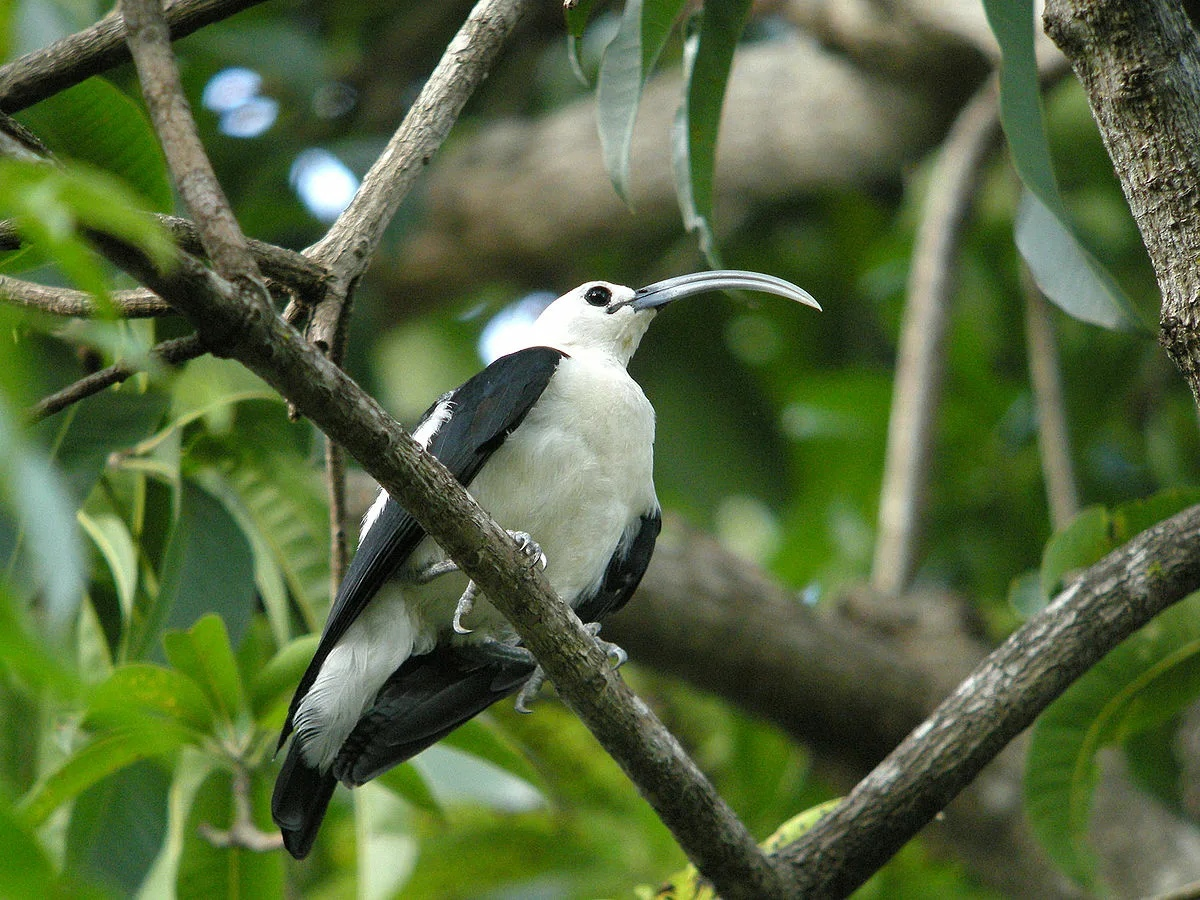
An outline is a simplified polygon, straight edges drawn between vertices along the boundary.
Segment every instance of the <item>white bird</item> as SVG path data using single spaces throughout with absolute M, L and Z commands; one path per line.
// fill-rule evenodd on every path
M 662 520 L 653 482 L 654 410 L 626 368 L 658 309 L 674 300 L 716 290 L 741 289 L 777 294 L 820 309 L 808 292 L 773 276 L 741 271 L 712 271 L 668 279 L 638 290 L 598 281 L 584 284 L 552 302 L 531 327 L 525 348 L 503 357 L 432 405 L 412 436 L 438 458 L 492 516 L 522 542 L 532 565 L 544 565 L 549 584 L 585 623 L 596 623 L 628 602 L 647 567 Z M 300 859 L 309 853 L 337 780 L 352 788 L 407 760 L 504 696 L 540 684 L 540 670 L 507 621 L 482 597 L 409 514 L 382 491 L 363 521 L 359 546 L 332 607 L 317 650 L 294 695 L 278 745 L 295 733 L 273 793 L 272 812 L 291 854 Z M 618 647 L 600 642 L 619 665 L 625 657 Z

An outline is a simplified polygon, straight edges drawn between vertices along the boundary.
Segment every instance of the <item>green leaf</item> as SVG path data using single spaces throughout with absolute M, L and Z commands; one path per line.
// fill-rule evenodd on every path
M 0 896 L 13 898 L 54 897 L 51 887 L 54 877 L 54 867 L 28 826 L 12 811 L 6 802 L 0 806 L 0 844 L 5 850 L 0 856 Z
M 326 608 L 329 598 L 329 542 L 327 509 L 310 466 L 279 453 L 239 453 L 231 448 L 218 459 L 222 473 L 209 470 L 197 474 L 198 481 L 223 502 L 250 543 L 254 557 L 255 581 L 278 645 L 285 644 L 291 634 L 291 597 L 300 609 L 309 628 L 319 628 L 319 610 Z
M 0 398 L 0 501 L 15 513 L 19 534 L 10 558 L 0 561 L 6 574 L 11 576 L 19 553 L 29 562 L 34 581 L 40 588 L 47 619 L 53 633 L 60 635 L 74 618 L 82 598 L 85 580 L 85 563 L 82 544 L 76 524 L 74 504 L 59 474 L 44 455 L 31 447 L 17 429 L 5 403 Z
M 1181 717 L 1177 716 L 1170 720 L 1132 735 L 1125 741 L 1123 747 L 1129 773 L 1135 783 L 1143 790 L 1155 797 L 1169 809 L 1179 815 L 1186 815 L 1184 800 L 1185 770 L 1177 750 Z
M 194 732 L 196 738 L 208 733 L 212 727 L 214 709 L 205 693 L 192 678 L 180 671 L 143 663 L 134 663 L 117 668 L 112 675 L 93 690 L 88 703 L 89 719 L 106 723 L 128 723 L 131 717 L 149 717 L 151 721 L 142 722 L 149 728 L 155 719 L 167 719 Z
M 215 615 L 206 615 L 197 621 L 191 629 L 185 632 L 168 632 L 162 640 L 170 663 L 194 681 L 204 693 L 218 715 L 230 722 L 236 722 L 240 714 L 245 708 L 245 698 L 239 669 L 222 619 Z
M 105 79 L 94 77 L 52 96 L 21 112 L 15 117 L 37 134 L 55 155 L 83 161 L 120 177 L 138 192 L 150 209 L 167 214 L 173 210 L 173 193 L 164 155 L 150 123 L 137 103 Z
M 1057 185 L 1044 122 L 1034 44 L 1034 0 L 983 0 L 987 16 L 1003 52 L 1000 80 L 1001 119 L 1015 167 L 1029 193 L 1023 197 L 1016 224 L 1016 242 L 1040 288 L 1052 302 L 1074 317 L 1109 329 L 1149 331 L 1135 308 L 1110 275 L 1084 247 L 1076 235 Z
M 677 194 L 686 230 L 697 235 L 701 250 L 714 268 L 720 266 L 712 227 L 714 170 L 721 112 L 734 53 L 747 19 L 751 5 L 749 0 L 731 0 L 731 2 L 703 4 L 698 35 L 690 34 L 685 49 L 685 96 L 676 118 L 673 139 L 673 164 Z
M 1015 243 L 1041 291 L 1066 313 L 1082 321 L 1112 330 L 1148 330 L 1137 311 L 1111 275 L 1081 242 L 1070 226 L 1066 208 L 1055 210 L 1037 195 L 1027 190 L 1022 192 L 1015 219 Z
M 81 510 L 76 515 L 80 525 L 96 547 L 112 575 L 125 621 L 131 615 L 138 581 L 138 565 L 137 552 L 127 526 L 119 517 L 109 513 L 102 513 L 92 516 Z
M 186 628 L 208 613 L 215 612 L 220 616 L 234 641 L 239 641 L 253 612 L 254 582 L 253 552 L 237 522 L 220 502 L 187 479 L 182 485 L 180 511 L 165 552 L 161 587 L 155 605 L 142 629 L 141 638 L 135 645 L 140 656 L 148 651 L 161 628 Z
M 26 820 L 34 827 L 40 826 L 52 812 L 102 780 L 140 760 L 172 754 L 191 737 L 184 729 L 163 723 L 152 727 L 123 728 L 101 734 L 71 755 L 64 764 L 27 795 L 22 805 Z
M 303 673 L 311 661 L 319 641 L 319 635 L 311 634 L 292 641 L 280 649 L 270 661 L 254 676 L 249 689 L 251 706 L 257 719 L 261 721 L 269 713 L 289 701 Z M 282 726 L 283 719 L 281 714 L 278 723 L 270 722 L 271 727 Z
M 1022 574 L 1013 579 L 1009 586 L 1008 601 L 1011 608 L 1025 619 L 1044 608 L 1050 602 L 1047 595 L 1041 588 L 1041 570 L 1033 570 Z
M 582 38 L 591 14 L 594 4 L 594 0 L 569 0 L 564 6 L 564 13 L 567 30 L 567 46 L 568 60 L 573 72 L 582 84 L 587 84 L 588 80 L 580 61 L 580 47 L 582 43 Z
M 1094 506 L 1083 510 L 1063 529 L 1055 534 L 1047 544 L 1043 554 L 1040 584 L 1046 602 L 1059 589 L 1068 573 L 1085 568 L 1096 562 L 1113 548 L 1108 511 L 1101 506 Z
M 66 865 L 69 871 L 86 873 L 109 887 L 111 896 L 126 897 L 135 895 L 159 852 L 166 830 L 166 810 L 170 776 L 161 766 L 148 760 L 138 762 L 95 785 L 76 800 L 67 832 Z
M 1041 843 L 1063 871 L 1087 888 L 1095 884 L 1095 863 L 1086 839 L 1094 790 L 1099 774 L 1096 756 L 1103 747 L 1124 743 L 1141 733 L 1161 727 L 1200 697 L 1200 595 L 1193 595 L 1165 612 L 1118 647 L 1072 686 L 1040 717 L 1033 731 L 1026 770 L 1025 791 L 1026 812 Z
M 470 720 L 443 738 L 440 744 L 457 749 L 486 761 L 500 769 L 536 787 L 544 785 L 544 780 L 528 758 L 510 738 L 486 716 Z
M 622 199 L 629 203 L 629 168 L 633 130 L 644 87 L 658 59 L 683 5 L 682 0 L 627 0 L 618 31 L 605 50 L 601 62 L 596 91 L 597 116 L 604 163 L 615 190 Z
M 376 779 L 376 783 L 394 792 L 415 808 L 441 818 L 443 811 L 423 774 L 414 765 L 404 764 L 392 768 Z
M 173 896 L 185 839 L 187 826 L 194 801 L 201 787 L 217 765 L 212 757 L 191 747 L 183 747 L 168 794 L 166 838 L 163 842 L 160 851 L 142 885 L 139 897 L 148 899 Z
M 22 237 L 40 249 L 80 287 L 103 301 L 107 299 L 107 279 L 105 269 L 81 235 L 83 229 L 96 230 L 137 246 L 159 266 L 168 266 L 174 258 L 175 248 L 166 232 L 144 207 L 143 201 L 115 176 L 79 163 L 73 163 L 61 168 L 22 160 L 0 159 L 0 218 L 11 218 Z

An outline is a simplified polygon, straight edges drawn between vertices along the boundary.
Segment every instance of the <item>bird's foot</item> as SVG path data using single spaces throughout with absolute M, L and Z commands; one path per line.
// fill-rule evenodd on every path
M 528 714 L 533 711 L 528 706 L 535 701 L 547 678 L 544 671 L 539 664 L 518 694 L 514 706 L 517 713 Z M 619 645 L 599 639 L 600 623 L 585 623 L 584 628 L 593 638 L 598 646 L 605 654 L 614 669 L 618 669 L 628 661 L 628 655 Z
M 507 532 L 517 543 L 522 553 L 526 558 L 529 568 L 539 567 L 544 570 L 547 565 L 547 557 L 529 533 L 518 531 Z M 479 592 L 475 582 L 471 581 L 457 603 L 452 622 L 453 629 L 456 633 L 466 635 L 473 631 L 462 624 L 462 618 L 472 611 Z

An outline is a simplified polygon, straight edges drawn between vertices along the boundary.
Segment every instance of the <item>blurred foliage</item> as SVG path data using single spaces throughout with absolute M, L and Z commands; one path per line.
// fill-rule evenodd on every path
M 550 700 L 527 718 L 500 706 L 354 796 L 340 790 L 309 861 L 221 846 L 210 837 L 237 825 L 268 832 L 274 741 L 328 605 L 328 536 L 318 437 L 258 380 L 230 362 L 205 357 L 174 373 L 153 369 L 29 429 L 22 412 L 39 398 L 118 358 L 146 364 L 150 345 L 186 332 L 179 321 L 65 323 L 0 306 L 0 833 L 0 896 L 165 896 L 568 897 L 633 896 L 638 885 L 659 885 L 686 862 L 665 829 L 579 723 Z M 662 316 L 631 368 L 659 410 L 657 485 L 662 502 L 816 597 L 866 576 L 870 564 L 896 343 L 913 235 L 932 165 L 928 161 L 895 182 L 792 197 L 749 210 L 721 237 L 724 262 L 794 279 L 825 303 L 823 316 L 800 315 L 786 304 L 706 298 Z M 966 238 L 953 316 L 920 579 L 968 596 L 996 636 L 1043 603 L 1067 575 L 1183 502 L 1200 474 L 1195 405 L 1152 341 L 1056 316 L 1074 456 L 1087 513 L 1051 540 L 1037 449 L 1012 228 L 1020 191 L 1008 159 L 991 162 Z M 293 188 L 293 165 L 304 150 L 324 147 L 361 176 L 471 4 L 446 4 L 261 4 L 178 44 L 185 84 L 219 175 L 248 234 L 293 248 L 313 242 L 325 228 Z M 127 282 L 85 249 L 80 227 L 113 229 L 155 253 L 163 237 L 131 208 L 170 209 L 172 195 L 128 65 L 29 109 L 22 117 L 69 166 L 62 170 L 5 162 L 0 167 L 0 215 L 15 218 L 34 249 L 0 260 L 4 270 L 104 294 Z M 1119 743 L 1147 791 L 1179 808 L 1174 738 L 1197 689 L 1189 604 L 1113 656 L 1069 694 L 1039 729 L 1030 760 L 1029 803 L 1057 860 L 1086 881 L 1086 818 L 1096 750 Z M 406 420 L 479 367 L 478 338 L 488 318 L 522 291 L 567 289 L 515 271 L 464 296 L 434 296 L 419 315 L 395 306 L 383 266 L 361 285 L 347 361 L 350 372 Z M 688 688 L 637 671 L 631 676 L 758 837 L 831 796 L 803 751 L 778 732 Z M 1156 307 L 1154 279 L 1078 87 L 1066 81 L 1044 98 L 1048 153 L 1072 228 L 1145 317 Z M 552 10 L 526 24 L 452 140 L 503 116 L 545 113 L 587 91 L 570 67 L 596 78 L 600 37 L 618 29 L 615 10 L 587 3 L 569 33 Z M 0 52 L 11 58 L 95 21 L 106 5 L 74 0 L 0 1 Z M 966 872 L 915 843 L 861 891 L 863 897 L 985 897 Z M 681 269 L 703 264 L 683 231 L 642 247 L 585 247 L 560 270 L 640 283 L 660 274 L 663 254 Z M 202 98 L 214 75 L 235 65 L 254 69 L 279 115 L 255 136 L 235 137 Z M 419 195 L 402 208 L 387 245 L 394 250 L 422 214 Z M 653 62 L 638 45 L 634 99 Z M 678 40 L 664 51 L 664 64 L 678 64 Z

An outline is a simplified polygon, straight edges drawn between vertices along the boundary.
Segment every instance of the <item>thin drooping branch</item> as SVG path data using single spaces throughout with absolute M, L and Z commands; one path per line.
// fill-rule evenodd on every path
M 1056 531 L 1066 526 L 1079 511 L 1079 501 L 1071 455 L 1069 434 L 1055 331 L 1048 304 L 1027 268 L 1022 266 L 1022 287 L 1025 298 L 1025 319 L 1030 373 L 1037 412 L 1038 442 L 1047 499 L 1050 510 L 1052 526 Z
M 847 896 L 927 824 L 1010 742 L 1074 681 L 1114 647 L 1174 603 L 1200 588 L 1200 506 L 1195 506 L 1152 527 L 1089 568 L 1044 610 L 1030 619 L 1006 641 L 825 818 L 807 834 L 778 854 L 792 865 L 799 879 L 798 897 L 819 898 Z
M 68 406 L 126 380 L 140 370 L 137 366 L 123 360 L 82 378 L 36 403 L 29 412 L 31 421 L 39 421 L 64 409 Z M 176 366 L 205 354 L 207 350 L 202 342 L 194 334 L 185 337 L 164 341 L 152 348 L 151 354 L 157 362 L 171 366 Z
M 517 545 L 434 458 L 424 452 L 382 408 L 318 350 L 267 308 L 249 301 L 214 274 L 185 256 L 169 271 L 158 270 L 141 252 L 108 239 L 99 241 L 102 250 L 190 318 L 207 342 L 260 376 L 349 453 L 431 534 L 515 627 L 527 647 L 536 655 L 564 699 L 627 773 L 700 870 L 730 899 L 795 896 L 785 886 L 784 875 L 762 854 L 748 831 L 653 713 L 625 685 L 573 612 L 555 596 L 541 570 L 524 564 Z
M 121 8 L 127 27 L 127 40 L 151 118 L 163 148 L 177 190 L 194 217 L 201 243 L 218 274 L 267 303 L 267 296 L 258 267 L 205 151 L 183 90 L 170 39 L 169 27 L 160 0 L 121 0 Z
M 898 351 L 879 508 L 878 533 L 870 582 L 878 592 L 897 595 L 907 587 L 916 566 L 926 492 L 932 456 L 934 423 L 940 400 L 947 316 L 953 290 L 961 236 L 974 196 L 980 170 L 999 134 L 997 91 L 994 80 L 989 80 L 959 115 L 947 137 L 930 180 L 930 187 L 914 249 Z
M 1104 142 L 1151 259 L 1162 295 L 1160 340 L 1200 403 L 1200 266 L 1200 154 L 1200 53 L 1200 36 L 1189 20 L 1185 5 L 1172 0 L 1114 0 L 1098 6 L 1085 0 L 1046 0 L 1044 22 L 1047 32 L 1063 51 L 1081 81 Z
M 24 307 L 63 317 L 90 317 L 96 315 L 98 307 L 92 295 L 86 292 L 66 288 L 50 287 L 0 274 L 0 299 Z M 113 292 L 109 297 L 116 314 L 122 318 L 143 318 L 176 315 L 175 311 L 160 298 L 143 288 Z
M 17 112 L 88 78 L 128 61 L 130 57 L 125 41 L 125 27 L 119 10 L 113 10 L 94 25 L 0 67 L 0 108 L 9 113 Z M 165 10 L 172 39 L 179 39 L 206 25 L 229 17 L 262 1 L 260 0 L 174 0 Z

